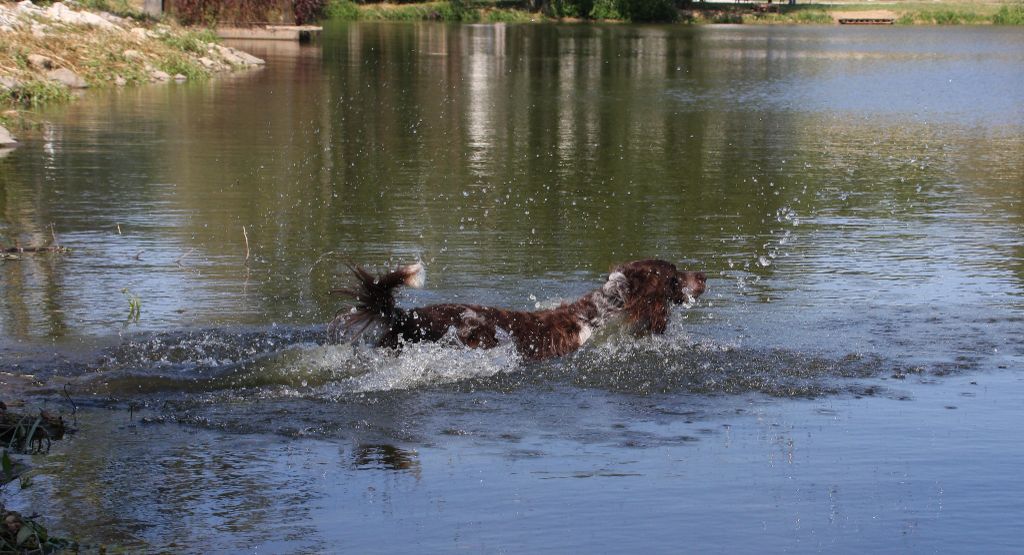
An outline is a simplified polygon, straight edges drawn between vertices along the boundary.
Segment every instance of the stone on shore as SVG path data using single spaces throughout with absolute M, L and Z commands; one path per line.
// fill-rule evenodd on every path
M 70 8 L 61 2 L 54 2 L 45 12 L 46 16 L 51 19 L 74 25 L 89 25 L 101 28 L 111 29 L 116 27 L 114 23 L 96 14 L 86 11 L 77 11 Z
M 38 16 L 43 14 L 45 10 L 39 7 L 34 5 L 30 0 L 23 0 L 17 4 L 17 10 L 21 13 L 31 15 Z
M 187 76 L 179 73 L 180 74 L 175 74 L 173 77 L 176 82 L 183 82 L 187 81 Z
M 0 76 L 0 91 L 12 90 L 17 89 L 21 87 L 21 82 L 17 79 L 12 77 L 6 76 Z
M 73 89 L 79 89 L 88 88 L 87 82 L 80 76 L 76 73 L 66 68 L 60 68 L 49 71 L 46 75 L 49 79 L 63 84 Z
M 153 70 L 150 74 L 151 80 L 156 81 L 160 81 L 164 82 L 170 80 L 171 76 L 167 73 L 163 71 L 159 70 Z
M 203 67 L 209 71 L 219 71 L 225 68 L 220 64 L 221 63 L 216 62 L 208 57 L 200 57 L 198 61 Z
M 265 61 L 257 57 L 242 51 L 233 48 L 220 45 L 213 45 L 214 47 L 227 62 L 234 65 L 248 66 L 253 65 L 264 65 Z
M 0 148 L 16 146 L 18 143 L 15 137 L 4 127 L 0 125 Z
M 51 69 L 54 67 L 51 59 L 45 56 L 37 54 L 28 54 L 27 59 L 30 66 L 36 69 L 45 70 Z

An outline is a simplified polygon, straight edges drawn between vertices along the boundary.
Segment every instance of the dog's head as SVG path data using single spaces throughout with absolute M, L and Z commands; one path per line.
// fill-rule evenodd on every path
M 670 304 L 681 304 L 687 302 L 692 302 L 706 290 L 706 274 L 698 271 L 680 271 L 670 262 L 652 259 L 629 262 L 615 267 L 610 274 L 603 289 L 608 294 L 621 299 L 627 320 L 635 325 L 635 333 L 640 334 L 651 332 L 663 334 L 668 322 L 668 308 Z

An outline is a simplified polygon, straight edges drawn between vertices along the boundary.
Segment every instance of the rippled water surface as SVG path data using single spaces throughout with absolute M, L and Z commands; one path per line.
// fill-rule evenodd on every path
M 1021 551 L 1015 516 L 1023 511 L 1018 421 L 1024 396 L 1024 34 L 1001 28 L 906 29 L 352 24 L 328 27 L 318 45 L 241 44 L 269 61 L 265 69 L 200 83 L 93 93 L 45 114 L 48 121 L 0 160 L 0 240 L 5 246 L 59 243 L 73 249 L 64 255 L 30 255 L 0 264 L 0 376 L 5 394 L 68 413 L 76 405 L 79 433 L 36 461 L 32 488 L 3 490 L 4 505 L 41 514 L 53 531 L 85 541 L 169 551 L 555 551 L 954 550 Z M 404 293 L 401 303 L 474 302 L 521 309 L 548 306 L 595 288 L 615 262 L 658 256 L 708 273 L 710 289 L 693 308 L 677 310 L 666 336 L 639 340 L 610 329 L 564 360 L 525 365 L 510 348 L 473 352 L 451 344 L 413 346 L 397 354 L 325 343 L 323 324 L 342 306 L 327 291 L 345 283 L 345 262 L 383 267 L 420 258 L 428 268 L 427 288 Z

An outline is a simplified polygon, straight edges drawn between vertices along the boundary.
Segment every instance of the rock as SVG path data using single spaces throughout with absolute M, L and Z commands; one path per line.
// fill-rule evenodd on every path
M 34 5 L 30 0 L 23 0 L 17 4 L 17 11 L 23 13 L 21 14 L 26 14 L 38 16 L 43 14 L 46 11 L 39 7 Z
M 264 65 L 266 61 L 242 51 L 233 48 L 220 45 L 216 45 L 216 47 L 221 56 L 229 63 L 235 65 Z
M 8 32 L 13 31 L 13 28 L 20 25 L 20 21 L 14 8 L 8 8 L 4 5 L 0 5 L 0 31 Z
M 245 65 L 242 59 L 234 54 L 232 49 L 219 45 L 215 46 L 219 55 L 223 58 L 226 63 L 233 65 Z
M 114 78 L 114 82 L 116 86 L 121 87 L 127 85 L 127 80 L 121 76 L 117 74 Z
M 135 40 L 140 41 L 144 41 L 148 39 L 147 29 L 140 27 L 135 27 L 130 30 L 130 33 Z
M 123 55 L 126 60 L 133 61 L 137 61 L 144 60 L 146 56 L 139 51 L 131 49 L 123 51 Z
M 167 81 L 170 79 L 170 75 L 163 71 L 159 70 L 155 70 L 150 73 L 151 80 L 158 81 Z
M 21 82 L 17 79 L 12 77 L 4 76 L 0 76 L 0 90 L 9 90 L 16 89 L 21 87 Z
M 17 145 L 18 143 L 15 137 L 4 127 L 0 125 L 0 147 L 11 147 Z
M 54 67 L 51 58 L 37 54 L 29 54 L 27 57 L 28 62 L 31 67 L 42 70 L 52 69 Z
M 86 11 L 77 11 L 73 10 L 61 2 L 54 2 L 45 12 L 45 16 L 51 19 L 74 25 L 89 25 L 97 27 L 111 29 L 117 26 L 99 15 Z
M 240 57 L 246 64 L 251 65 L 264 65 L 266 61 L 241 50 L 233 49 L 236 56 Z
M 115 25 L 115 26 L 124 25 L 127 23 L 127 19 L 113 14 L 105 11 L 100 11 L 97 15 L 102 18 Z
M 84 79 L 74 72 L 66 68 L 59 68 L 47 72 L 47 76 L 50 80 L 62 83 L 70 88 L 76 89 L 87 88 L 88 85 Z
M 183 74 L 178 73 L 180 74 L 175 74 L 173 78 L 177 82 L 183 82 L 187 81 L 188 77 Z
M 198 61 L 204 68 L 210 71 L 219 71 L 224 68 L 221 64 L 207 57 L 200 57 Z

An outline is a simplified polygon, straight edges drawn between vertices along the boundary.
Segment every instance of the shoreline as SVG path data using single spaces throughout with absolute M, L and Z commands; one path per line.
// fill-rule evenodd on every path
M 900 2 L 814 3 L 794 4 L 758 2 L 693 2 L 687 7 L 663 12 L 654 17 L 629 18 L 622 15 L 623 9 L 615 7 L 614 0 L 596 0 L 587 12 L 581 14 L 577 5 L 568 3 L 557 9 L 526 10 L 500 2 L 472 2 L 448 1 L 394 4 L 357 4 L 349 0 L 333 0 L 326 9 L 327 21 L 434 21 L 476 23 L 533 23 L 552 22 L 575 23 L 621 23 L 722 24 L 768 25 L 775 24 L 801 24 L 838 25 L 840 19 L 853 18 L 891 19 L 894 25 L 1024 25 L 1024 3 L 1002 2 Z
M 104 11 L 73 8 L 59 1 L 43 8 L 27 1 L 17 2 L 0 2 L 0 149 L 17 146 L 17 138 L 7 129 L 24 130 L 31 128 L 31 111 L 44 105 L 69 101 L 79 89 L 121 87 L 150 83 L 202 81 L 216 74 L 256 68 L 264 64 L 264 60 L 222 44 L 210 30 L 186 28 L 139 14 L 117 15 Z

